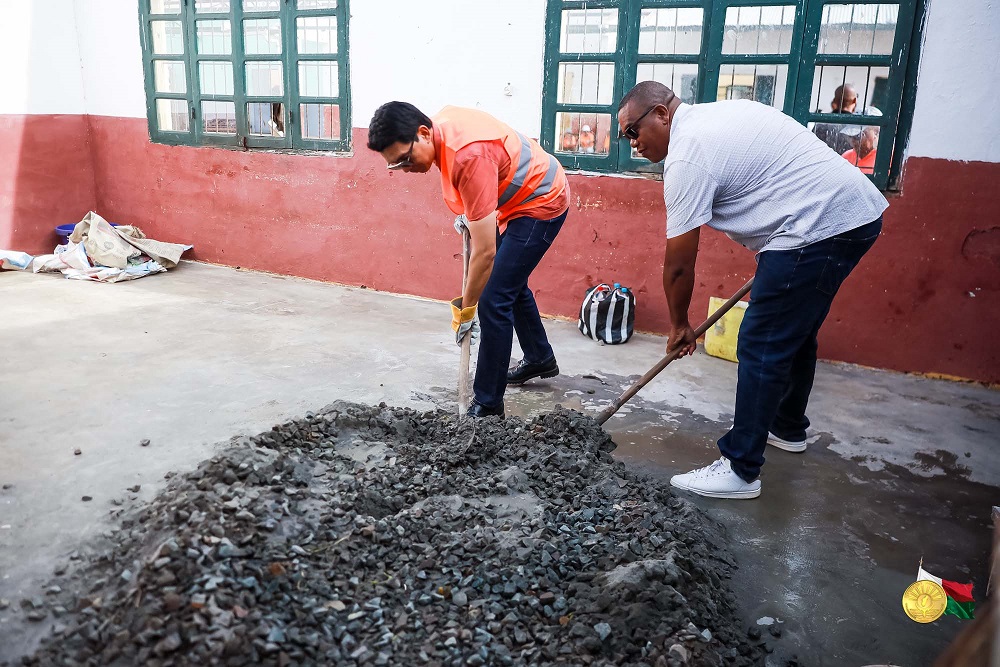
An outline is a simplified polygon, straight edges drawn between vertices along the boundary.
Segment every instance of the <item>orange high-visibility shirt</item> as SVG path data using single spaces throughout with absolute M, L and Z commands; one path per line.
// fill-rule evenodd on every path
M 435 161 L 441 171 L 443 196 L 450 209 L 457 214 L 464 213 L 472 219 L 481 219 L 494 210 L 498 211 L 498 224 L 502 234 L 508 221 L 518 217 L 530 217 L 543 220 L 557 217 L 569 207 L 569 189 L 564 170 L 555 158 L 541 149 L 537 142 L 526 137 L 490 115 L 480 111 L 455 107 L 447 107 L 433 118 Z M 486 196 L 487 203 L 496 207 L 483 215 L 485 179 L 489 179 L 496 197 Z

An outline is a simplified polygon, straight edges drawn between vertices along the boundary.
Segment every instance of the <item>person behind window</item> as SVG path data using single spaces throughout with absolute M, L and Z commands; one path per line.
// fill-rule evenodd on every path
M 814 134 L 834 150 L 841 155 L 852 147 L 849 137 L 842 135 L 841 131 L 846 126 L 841 123 L 817 123 L 813 129 Z M 846 83 L 835 89 L 830 113 L 839 114 L 854 114 L 857 103 L 857 94 L 852 84 Z M 822 112 L 818 108 L 817 113 Z
M 847 137 L 851 143 L 852 148 L 843 152 L 842 156 L 852 164 L 858 167 L 864 174 L 873 174 L 875 165 L 880 127 L 872 125 L 868 126 L 848 125 L 841 130 L 842 135 Z M 881 111 L 874 107 L 866 107 L 863 114 L 878 117 L 882 115 Z
M 521 384 L 533 378 L 552 378 L 560 372 L 527 280 L 550 247 L 567 217 L 571 197 L 565 172 L 555 157 L 545 152 L 536 141 L 480 110 L 447 106 L 431 119 L 410 103 L 395 101 L 379 106 L 370 122 L 367 147 L 381 154 L 391 170 L 422 174 L 438 167 L 444 200 L 452 213 L 465 215 L 470 238 L 468 277 L 463 294 L 451 301 L 452 323 L 458 345 L 476 329 L 477 308 L 482 333 L 474 384 L 475 397 L 467 412 L 470 417 L 504 416 L 504 395 L 507 384 Z M 525 357 L 515 368 L 509 370 L 514 330 Z
M 284 136 L 284 123 L 283 104 L 279 102 L 271 102 L 271 120 L 276 136 Z
M 583 125 L 579 139 L 579 151 L 583 153 L 595 153 L 595 136 L 589 125 Z
M 565 152 L 575 152 L 577 149 L 577 136 L 572 131 L 568 130 L 563 133 L 562 137 L 561 146 L 559 150 Z

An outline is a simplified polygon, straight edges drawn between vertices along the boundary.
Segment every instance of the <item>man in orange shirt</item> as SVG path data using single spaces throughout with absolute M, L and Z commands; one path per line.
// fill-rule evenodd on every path
M 381 154 L 391 169 L 424 174 L 436 165 L 440 171 L 444 201 L 454 213 L 467 215 L 471 239 L 469 274 L 464 294 L 452 301 L 452 325 L 458 343 L 475 328 L 477 309 L 482 330 L 474 387 L 475 397 L 468 414 L 475 417 L 504 415 L 503 397 L 507 383 L 520 384 L 535 377 L 553 377 L 560 373 L 527 280 L 557 235 L 568 213 L 569 191 L 565 173 L 556 159 L 543 151 L 537 143 L 483 111 L 448 106 L 431 119 L 411 104 L 395 101 L 382 105 L 375 113 L 369 127 L 368 148 Z M 514 330 L 525 356 L 515 369 L 508 369 Z
M 842 153 L 843 157 L 859 168 L 862 173 L 873 174 L 877 155 L 877 148 L 880 126 L 845 125 L 840 133 L 849 139 L 852 148 Z M 882 116 L 881 111 L 874 107 L 867 107 L 864 111 L 865 115 Z
M 579 137 L 579 151 L 585 153 L 595 153 L 595 137 L 594 133 L 589 125 L 583 125 Z

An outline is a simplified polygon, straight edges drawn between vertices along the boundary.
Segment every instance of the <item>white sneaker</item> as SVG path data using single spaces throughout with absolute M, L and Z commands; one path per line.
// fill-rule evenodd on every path
M 732 471 L 729 460 L 724 456 L 710 465 L 687 473 L 673 476 L 670 481 L 672 486 L 707 497 L 735 499 L 751 499 L 760 496 L 761 483 L 759 479 L 749 484 Z
M 797 453 L 801 453 L 805 451 L 807 447 L 807 442 L 804 438 L 802 441 L 790 441 L 780 438 L 769 432 L 768 435 L 767 443 L 785 451 Z

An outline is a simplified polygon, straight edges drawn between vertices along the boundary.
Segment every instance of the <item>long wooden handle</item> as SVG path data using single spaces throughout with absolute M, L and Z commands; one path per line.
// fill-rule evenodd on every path
M 677 347 L 669 352 L 654 366 L 598 416 L 597 421 L 601 426 L 641 389 L 668 365 L 680 355 L 681 348 Z M 695 339 L 699 338 L 751 290 L 753 282 L 752 278 L 725 303 L 721 306 L 695 330 Z
M 471 346 L 471 331 L 463 339 L 461 345 L 461 356 L 458 383 L 458 413 L 460 419 L 465 417 L 470 403 L 470 368 Z M 467 227 L 463 227 L 463 269 L 462 292 L 464 294 L 468 278 L 470 255 L 470 234 Z

